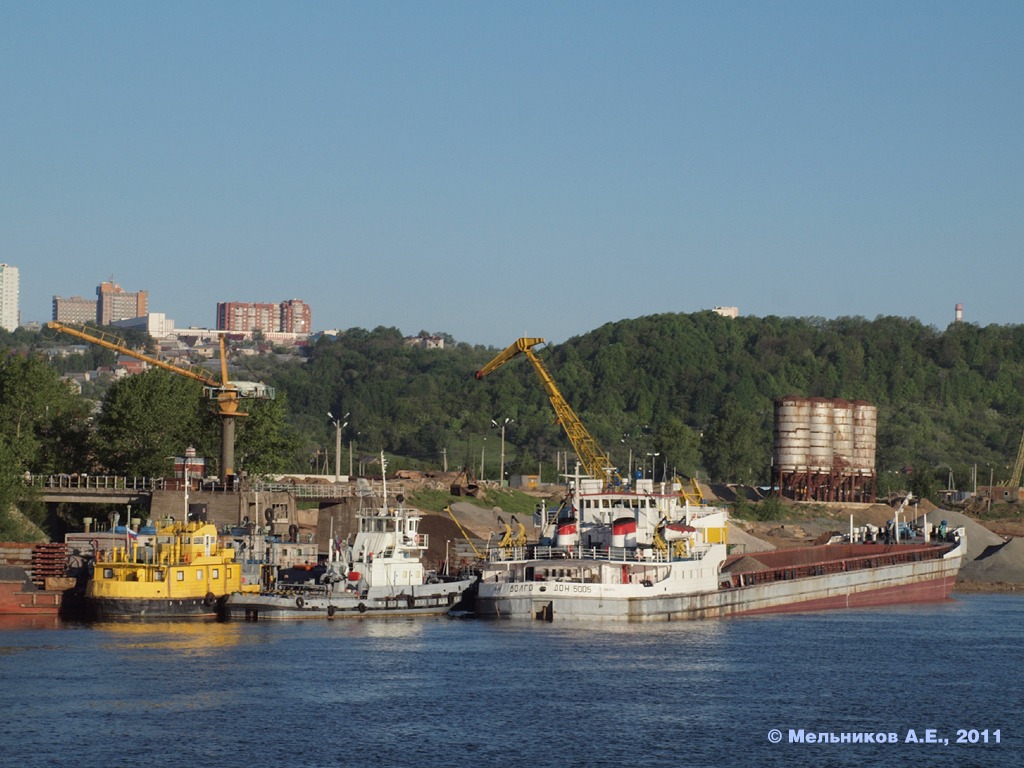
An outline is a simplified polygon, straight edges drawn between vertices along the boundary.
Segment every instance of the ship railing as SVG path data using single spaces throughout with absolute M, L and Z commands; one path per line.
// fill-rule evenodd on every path
M 488 562 L 503 562 L 529 560 L 564 559 L 577 559 L 595 561 L 633 563 L 663 563 L 688 560 L 703 560 L 710 547 L 692 547 L 687 556 L 683 557 L 666 552 L 629 547 L 610 547 L 596 546 L 584 547 L 537 545 L 529 545 L 524 547 L 489 547 L 485 556 Z
M 909 551 L 886 551 L 859 556 L 826 560 L 798 565 L 774 567 L 761 570 L 730 573 L 725 581 L 732 587 L 738 587 L 819 576 L 830 575 L 941 559 L 946 549 L 920 547 Z

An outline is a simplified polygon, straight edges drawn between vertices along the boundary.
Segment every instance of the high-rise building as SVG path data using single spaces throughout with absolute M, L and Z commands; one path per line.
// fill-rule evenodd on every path
M 19 300 L 19 268 L 0 262 L 0 328 L 10 331 L 16 330 L 20 323 Z
M 84 298 L 79 296 L 65 297 L 54 296 L 52 304 L 53 308 L 52 315 L 52 320 L 63 323 L 83 325 L 96 323 L 97 315 L 97 300 Z
M 217 304 L 217 330 L 245 332 L 259 331 L 264 332 L 278 332 L 280 323 L 280 310 L 279 305 L 267 303 L 225 302 Z
M 297 299 L 292 299 L 281 303 L 280 308 L 280 328 L 282 332 L 306 335 L 311 334 L 311 309 L 304 301 Z
M 147 315 L 148 291 L 126 292 L 116 283 L 104 281 L 97 288 L 97 297 L 96 322 L 102 325 L 107 325 L 115 321 L 142 317 Z
M 217 304 L 217 330 L 241 332 L 288 333 L 307 335 L 311 332 L 311 309 L 305 302 L 297 299 L 292 299 L 279 304 L 240 302 L 223 302 Z

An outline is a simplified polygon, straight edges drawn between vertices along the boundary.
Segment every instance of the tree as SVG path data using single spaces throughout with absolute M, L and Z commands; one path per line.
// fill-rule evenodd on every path
M 249 476 L 287 472 L 293 465 L 299 449 L 299 439 L 287 423 L 287 403 L 285 393 L 278 393 L 276 400 L 254 400 L 246 403 L 246 409 L 249 413 L 248 417 L 239 420 L 235 450 L 237 465 Z
M 714 480 L 747 483 L 756 482 L 764 476 L 767 465 L 768 447 L 767 433 L 755 412 L 741 407 L 735 398 L 727 397 L 720 410 L 705 432 L 701 451 L 705 466 Z
M 0 359 L 0 538 L 23 539 L 31 528 L 28 523 L 42 524 L 45 510 L 24 483 L 25 473 L 49 472 L 66 468 L 60 455 L 60 446 L 82 445 L 79 438 L 85 426 L 86 412 L 85 404 L 44 360 L 36 356 L 18 355 Z
M 202 455 L 219 455 L 219 422 L 211 412 L 199 382 L 159 369 L 152 369 L 143 373 L 123 379 L 112 386 L 104 399 L 94 435 L 95 453 L 101 465 L 101 471 L 119 474 L 155 477 L 165 475 L 169 467 L 167 457 L 180 455 L 191 445 Z

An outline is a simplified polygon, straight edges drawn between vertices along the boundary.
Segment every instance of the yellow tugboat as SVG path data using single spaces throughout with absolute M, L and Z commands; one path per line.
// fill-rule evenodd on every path
M 235 550 L 220 545 L 216 526 L 202 522 L 171 522 L 160 527 L 147 543 L 142 543 L 130 531 L 126 535 L 126 545 L 96 558 L 94 575 L 87 584 L 85 598 L 91 615 L 99 619 L 177 618 L 217 617 L 227 594 L 242 591 L 241 565 L 235 562 Z

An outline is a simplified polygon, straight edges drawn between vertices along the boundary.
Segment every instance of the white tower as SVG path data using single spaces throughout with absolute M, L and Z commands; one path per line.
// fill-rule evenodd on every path
M 0 328 L 10 331 L 16 330 L 19 325 L 19 268 L 0 262 Z

